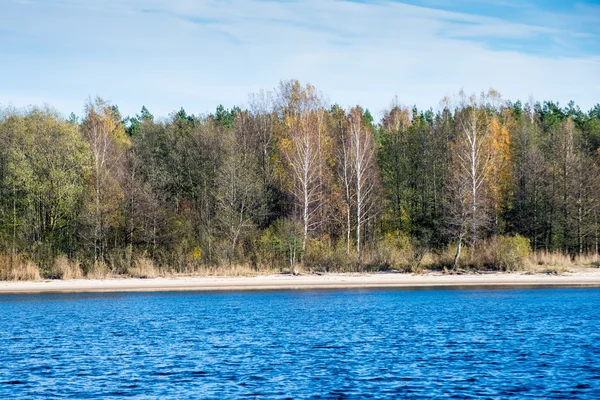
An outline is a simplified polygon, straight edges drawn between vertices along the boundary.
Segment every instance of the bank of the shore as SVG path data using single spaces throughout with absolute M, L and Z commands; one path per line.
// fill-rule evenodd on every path
M 275 275 L 248 277 L 184 277 L 141 279 L 102 279 L 54 280 L 19 282 L 0 282 L 0 294 L 69 293 L 110 292 L 200 291 L 239 290 L 325 289 L 354 288 L 471 287 L 600 287 L 600 269 L 590 269 L 585 271 L 560 275 L 509 273 L 452 275 L 431 273 L 419 275 L 392 273 L 364 274 L 337 274 L 292 276 L 288 275 Z

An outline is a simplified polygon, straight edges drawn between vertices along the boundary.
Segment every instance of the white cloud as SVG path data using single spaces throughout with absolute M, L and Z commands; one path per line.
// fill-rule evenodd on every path
M 0 17 L 0 31 L 11 32 L 10 37 L 0 40 L 10 62 L 0 63 L 0 75 L 12 78 L 0 91 L 0 102 L 21 105 L 24 100 L 47 101 L 66 113 L 81 110 L 86 97 L 98 94 L 118 104 L 124 114 L 134 114 L 144 104 L 156 115 L 165 115 L 181 106 L 194 113 L 212 111 L 220 102 L 228 107 L 246 102 L 248 93 L 276 86 L 279 80 L 293 78 L 313 84 L 341 106 L 360 104 L 377 113 L 387 107 L 396 93 L 402 103 L 423 107 L 436 106 L 440 98 L 461 89 L 472 93 L 494 87 L 508 98 L 527 100 L 532 93 L 536 99 L 555 99 L 564 104 L 572 98 L 585 109 L 598 102 L 600 59 L 598 54 L 570 58 L 493 50 L 481 38 L 526 40 L 537 35 L 572 36 L 581 33 L 413 6 L 395 2 L 356 3 L 333 0 L 286 2 L 251 0 L 206 1 L 170 0 L 79 1 L 65 0 L 51 3 L 13 4 Z

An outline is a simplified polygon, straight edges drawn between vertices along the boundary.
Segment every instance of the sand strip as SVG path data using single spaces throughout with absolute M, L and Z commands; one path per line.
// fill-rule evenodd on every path
M 29 282 L 0 282 L 0 294 L 68 293 L 113 292 L 200 291 L 237 290 L 325 289 L 352 288 L 413 288 L 436 287 L 600 287 L 600 269 L 556 276 L 542 274 L 530 275 L 514 273 L 453 275 L 433 274 L 418 275 L 389 273 L 371 274 L 338 274 L 290 276 L 286 275 L 276 275 L 249 277 L 187 277 L 144 279 L 68 280 L 70 281 L 53 280 Z

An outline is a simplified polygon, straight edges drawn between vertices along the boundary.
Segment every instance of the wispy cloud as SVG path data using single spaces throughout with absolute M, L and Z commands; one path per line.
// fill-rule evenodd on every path
M 9 62 L 0 63 L 0 76 L 9 77 L 0 87 L 0 103 L 21 105 L 42 100 L 56 104 L 62 112 L 79 111 L 85 98 L 98 94 L 116 102 L 125 114 L 136 113 L 143 103 L 155 114 L 164 115 L 182 106 L 192 112 L 208 112 L 220 103 L 231 106 L 245 102 L 248 93 L 275 86 L 281 79 L 295 78 L 313 83 L 342 106 L 361 104 L 377 112 L 385 108 L 396 93 L 402 102 L 422 106 L 435 105 L 442 96 L 458 90 L 479 91 L 493 86 L 507 97 L 526 99 L 532 94 L 539 99 L 574 100 L 586 108 L 600 101 L 596 96 L 600 91 L 600 50 L 592 45 L 598 38 L 598 28 L 580 29 L 574 20 L 587 18 L 594 6 L 583 4 L 565 14 L 572 22 L 551 23 L 553 12 L 527 3 L 496 1 L 496 7 L 514 7 L 524 4 L 520 12 L 546 14 L 546 18 L 518 18 L 498 17 L 472 12 L 446 4 L 441 0 L 402 2 L 387 0 L 365 1 L 318 0 L 296 1 L 236 0 L 153 0 L 91 1 L 56 0 L 45 2 L 10 2 L 0 15 L 0 48 Z

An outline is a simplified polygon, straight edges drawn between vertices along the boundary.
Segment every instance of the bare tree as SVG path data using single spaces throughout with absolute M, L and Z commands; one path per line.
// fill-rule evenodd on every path
M 260 152 L 260 156 L 264 185 L 270 183 L 272 171 L 271 160 L 274 137 L 274 127 L 275 117 L 273 109 L 273 96 L 271 92 L 260 91 L 259 93 L 251 94 L 249 101 L 250 115 L 253 119 L 255 134 L 258 140 L 258 149 Z
M 218 186 L 217 193 L 217 204 L 219 209 L 218 217 L 224 233 L 231 244 L 229 258 L 231 262 L 234 255 L 238 241 L 241 235 L 253 226 L 253 222 L 261 212 L 263 198 L 262 193 L 263 187 L 260 181 L 259 173 L 256 169 L 257 164 L 254 155 L 250 150 L 244 140 L 245 125 L 249 122 L 240 111 L 236 117 L 235 129 L 225 133 L 227 137 L 224 143 L 226 155 L 217 177 Z
M 280 142 L 282 154 L 289 170 L 290 186 L 300 212 L 303 226 L 302 235 L 302 253 L 306 252 L 306 245 L 309 232 L 321 224 L 323 220 L 317 218 L 323 206 L 323 182 L 322 178 L 324 158 L 322 154 L 325 125 L 325 112 L 320 98 L 314 87 L 308 85 L 305 89 L 297 81 L 290 83 L 282 83 L 280 91 L 280 103 L 285 109 L 285 127 L 288 135 Z
M 450 183 L 450 191 L 453 195 L 451 203 L 451 224 L 454 228 L 454 235 L 457 240 L 457 251 L 453 265 L 455 269 L 459 258 L 462 244 L 465 237 L 469 232 L 471 244 L 475 244 L 481 229 L 490 223 L 490 203 L 486 194 L 486 190 L 493 164 L 494 156 L 493 149 L 487 114 L 482 105 L 477 102 L 475 96 L 471 96 L 468 100 L 463 97 L 459 108 L 456 112 L 456 139 L 452 149 L 453 162 L 452 167 L 452 177 Z
M 298 119 L 289 121 L 289 125 L 291 140 L 287 146 L 283 148 L 283 154 L 291 170 L 292 180 L 292 191 L 300 206 L 303 224 L 302 251 L 306 251 L 306 243 L 309 230 L 313 229 L 321 221 L 314 221 L 321 206 L 321 191 L 319 175 L 319 158 L 318 127 L 321 123 L 323 111 L 318 110 L 300 115 Z
M 356 107 L 351 110 L 348 117 L 349 121 L 350 137 L 351 170 L 354 181 L 354 185 L 356 208 L 356 248 L 359 256 L 361 252 L 362 227 L 372 215 L 371 213 L 375 203 L 375 190 L 377 178 L 375 159 L 375 155 L 373 143 L 372 134 L 369 128 L 365 126 L 362 115 L 362 109 Z
M 353 188 L 354 180 L 352 162 L 351 140 L 348 127 L 348 119 L 345 113 L 342 109 L 337 109 L 338 113 L 342 114 L 341 116 L 337 115 L 335 119 L 336 124 L 335 129 L 337 136 L 337 144 L 335 152 L 337 172 L 339 181 L 340 181 L 344 206 L 344 219 L 346 247 L 346 254 L 350 254 L 352 226 L 352 210 L 354 203 L 354 193 Z

